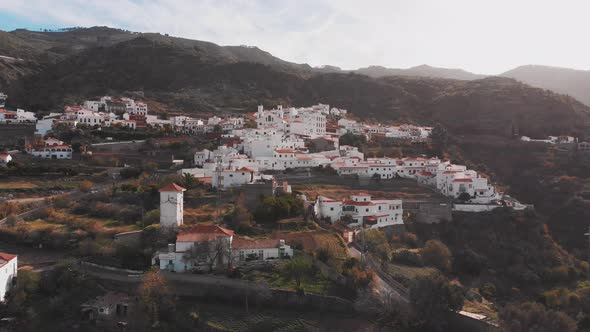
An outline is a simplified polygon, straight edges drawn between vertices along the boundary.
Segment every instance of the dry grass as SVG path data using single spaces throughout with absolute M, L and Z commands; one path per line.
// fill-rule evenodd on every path
M 465 300 L 462 310 L 473 313 L 484 315 L 492 322 L 498 322 L 498 314 L 496 310 L 494 304 L 483 298 L 481 302 L 477 301 Z
M 185 207 L 184 212 L 184 221 L 188 224 L 200 222 L 206 222 L 211 221 L 215 218 L 216 214 L 216 209 L 214 204 L 207 204 L 194 208 L 189 208 Z M 233 209 L 233 204 L 222 204 L 220 208 L 220 212 L 222 216 L 232 211 Z
M 13 181 L 11 182 L 0 182 L 0 189 L 28 189 L 37 188 L 38 186 L 37 184 L 30 182 L 17 181 Z
M 108 219 L 102 219 L 74 214 L 64 208 L 59 210 L 52 210 L 50 216 L 43 222 L 57 225 L 66 226 L 73 230 L 76 229 L 87 229 L 91 228 L 98 233 L 111 234 L 135 230 L 137 229 L 137 225 L 122 225 L 115 221 Z
M 311 253 L 318 250 L 320 248 L 325 248 L 329 247 L 334 254 L 335 257 L 340 258 L 346 258 L 348 255 L 347 250 L 341 239 L 334 233 L 324 230 L 316 230 L 312 231 L 290 232 L 275 232 L 269 237 L 277 239 L 284 239 L 286 243 L 292 246 L 300 244 L 304 252 Z
M 313 199 L 319 195 L 331 198 L 337 200 L 348 199 L 350 195 L 356 194 L 360 192 L 367 192 L 376 198 L 393 199 L 414 199 L 428 197 L 432 196 L 432 193 L 427 191 L 421 192 L 416 192 L 390 191 L 353 190 L 346 186 L 328 185 L 295 185 L 294 190 L 299 191 L 306 195 L 308 199 Z

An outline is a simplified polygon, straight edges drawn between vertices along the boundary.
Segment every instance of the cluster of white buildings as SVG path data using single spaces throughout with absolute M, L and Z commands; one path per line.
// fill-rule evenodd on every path
M 174 244 L 169 244 L 165 251 L 156 253 L 153 259 L 153 264 L 158 266 L 163 270 L 178 272 L 188 272 L 197 269 L 201 270 L 213 267 L 229 268 L 251 261 L 261 261 L 276 260 L 293 257 L 293 249 L 281 239 L 255 239 L 238 236 L 232 231 L 217 225 L 198 224 L 187 229 L 180 229 Z M 178 228 L 184 224 L 183 211 L 183 196 L 186 189 L 173 183 L 160 189 L 160 226 L 168 228 Z
M 34 113 L 26 111 L 22 109 L 18 109 L 14 111 L 7 110 L 3 108 L 0 108 L 0 123 L 5 124 L 9 124 L 32 123 L 36 123 L 37 119 Z
M 124 97 L 120 98 L 114 98 L 107 95 L 96 100 L 87 100 L 81 105 L 65 106 L 63 113 L 52 113 L 36 121 L 36 129 L 35 134 L 40 135 L 46 135 L 56 124 L 63 124 L 74 127 L 80 125 L 94 127 L 103 127 L 118 126 L 133 129 L 141 128 L 147 126 L 150 117 L 158 118 L 157 117 L 148 115 L 148 107 L 145 102 L 139 101 Z
M 377 199 L 366 193 L 359 193 L 355 195 L 351 195 L 349 199 L 337 200 L 322 196 L 318 196 L 314 205 L 314 211 L 316 216 L 321 219 L 324 219 L 332 223 L 345 219 L 345 215 L 349 219 L 348 226 L 356 228 L 361 227 L 377 228 L 394 225 L 399 225 L 403 224 L 403 212 L 402 201 L 399 199 Z
M 337 133 L 340 135 L 351 133 L 357 135 L 365 135 L 369 137 L 374 136 L 379 136 L 414 142 L 424 142 L 428 140 L 433 127 L 418 126 L 406 124 L 397 126 L 384 126 L 380 124 L 374 125 L 361 123 L 352 119 L 342 118 L 338 120 L 338 129 Z

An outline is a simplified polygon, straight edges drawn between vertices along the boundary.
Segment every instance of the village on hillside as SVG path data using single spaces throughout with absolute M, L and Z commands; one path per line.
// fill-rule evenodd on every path
M 164 117 L 149 114 L 147 102 L 105 96 L 38 118 L 31 112 L 0 109 L 0 122 L 7 126 L 28 124 L 35 127 L 34 135 L 23 140 L 22 148 L 0 153 L 0 165 L 10 180 L 0 191 L 3 210 L 0 235 L 18 246 L 57 249 L 61 260 L 71 254 L 77 259 L 77 268 L 97 278 L 117 282 L 124 279 L 135 285 L 135 276 L 160 270 L 171 284 L 192 283 L 199 288 L 214 280 L 238 295 L 241 286 L 253 292 L 273 291 L 271 298 L 251 297 L 260 303 L 272 303 L 280 290 L 311 294 L 305 299 L 289 300 L 292 306 L 308 306 L 322 310 L 352 310 L 352 301 L 359 301 L 359 289 L 369 289 L 382 299 L 384 293 L 394 294 L 398 301 L 408 302 L 410 282 L 418 274 L 429 274 L 438 269 L 448 269 L 447 265 L 425 255 L 428 246 L 441 245 L 430 241 L 420 249 L 414 230 L 450 221 L 455 214 L 470 215 L 497 213 L 525 214 L 534 208 L 509 196 L 486 175 L 431 152 L 446 139 L 444 128 L 409 124 L 385 124 L 355 120 L 346 110 L 323 104 L 306 107 L 257 108 L 256 112 L 201 118 L 179 115 Z M 131 322 L 131 297 L 111 292 L 80 304 L 84 319 L 109 325 L 116 321 Z M 7 278 L 0 290 L 0 301 L 17 287 L 17 255 L 0 252 L 0 275 Z M 494 324 L 489 303 L 479 304 L 459 314 L 482 324 Z M 47 263 L 40 257 L 32 257 L 29 248 L 18 262 L 36 270 Z M 214 286 L 197 296 L 224 297 Z M 46 172 L 48 177 L 43 185 L 32 176 L 36 172 Z

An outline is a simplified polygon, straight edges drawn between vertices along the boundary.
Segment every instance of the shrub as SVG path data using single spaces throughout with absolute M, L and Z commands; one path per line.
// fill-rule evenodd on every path
M 482 296 L 488 300 L 494 300 L 496 296 L 496 288 L 494 284 L 490 283 L 484 283 L 479 289 L 479 291 Z
M 427 264 L 433 266 L 443 271 L 448 272 L 451 270 L 453 258 L 449 248 L 440 241 L 436 240 L 428 240 L 421 252 L 423 260 Z
M 399 251 L 394 251 L 392 255 L 392 262 L 395 262 L 403 264 L 415 266 L 419 266 L 420 267 L 424 265 L 424 263 L 422 257 L 417 253 L 407 250 L 397 250 Z
M 519 305 L 515 304 L 508 305 L 500 311 L 501 326 L 503 331 L 512 332 L 530 331 L 543 332 L 550 332 L 554 331 L 567 332 L 572 332 L 577 330 L 577 326 L 575 321 L 564 313 L 559 311 L 547 310 L 542 304 L 528 302 Z
M 90 191 L 92 188 L 94 184 L 91 182 L 87 180 L 83 181 L 79 184 L 79 190 L 86 193 Z

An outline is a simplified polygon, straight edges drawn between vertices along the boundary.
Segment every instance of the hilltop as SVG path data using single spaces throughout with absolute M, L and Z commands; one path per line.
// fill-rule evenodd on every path
M 321 102 L 348 109 L 365 117 L 386 121 L 422 122 L 426 124 L 443 123 L 456 134 L 481 133 L 505 136 L 515 133 L 532 136 L 555 134 L 578 133 L 584 130 L 590 116 L 590 109 L 573 98 L 532 87 L 509 78 L 493 77 L 481 78 L 460 70 L 444 70 L 427 66 L 421 66 L 402 71 L 400 76 L 372 77 L 351 72 L 343 72 L 335 67 L 315 68 L 282 60 L 256 47 L 238 46 L 221 46 L 208 42 L 172 37 L 155 33 L 137 33 L 103 27 L 59 32 L 34 32 L 23 30 L 2 33 L 0 52 L 24 60 L 15 60 L 10 70 L 1 71 L 0 83 L 5 82 L 10 97 L 9 104 L 36 110 L 58 109 L 68 102 L 97 95 L 142 92 L 146 98 L 165 103 L 184 112 L 212 112 L 219 108 L 252 109 L 260 102 L 268 106 L 279 104 L 303 105 Z M 445 72 L 462 73 L 463 80 L 421 76 L 425 75 L 454 76 Z
M 501 74 L 501 76 L 513 78 L 529 85 L 554 91 L 560 93 L 567 94 L 579 100 L 585 104 L 590 106 L 590 71 L 578 70 L 556 67 L 533 65 L 521 66 Z

